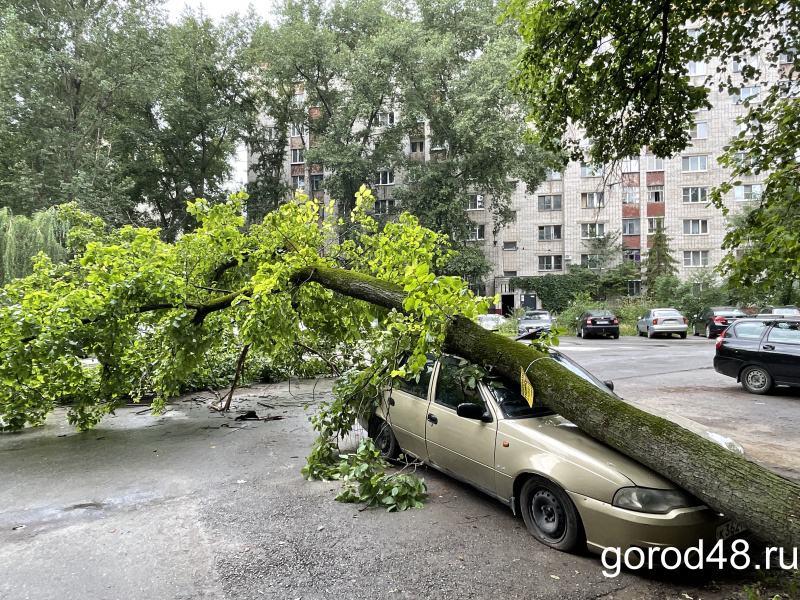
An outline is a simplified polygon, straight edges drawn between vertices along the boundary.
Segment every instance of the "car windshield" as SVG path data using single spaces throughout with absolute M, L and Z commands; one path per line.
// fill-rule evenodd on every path
M 496 387 L 492 384 L 487 386 L 491 391 L 504 417 L 510 419 L 520 419 L 544 416 L 553 414 L 553 410 L 535 403 L 532 408 L 521 394 L 519 385 L 508 380 L 502 379 L 499 383 L 503 386 L 501 387 Z
M 613 315 L 610 311 L 606 310 L 591 310 L 586 312 L 588 315 L 594 317 L 613 317 Z
M 786 314 L 784 315 L 798 314 L 800 311 L 796 308 L 776 308 L 772 310 L 774 314 Z
M 656 317 L 671 316 L 680 316 L 679 311 L 672 309 L 665 310 L 654 310 L 652 314 Z
M 607 386 L 593 375 L 585 370 L 579 365 L 564 355 L 558 352 L 552 351 L 550 353 L 550 358 L 554 360 L 575 374 L 594 385 L 601 390 L 613 396 L 616 396 Z
M 545 312 L 528 312 L 524 314 L 523 319 L 528 320 L 545 320 L 549 319 L 549 313 Z

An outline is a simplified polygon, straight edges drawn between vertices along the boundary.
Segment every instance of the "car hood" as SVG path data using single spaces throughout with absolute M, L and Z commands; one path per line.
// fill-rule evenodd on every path
M 662 489 L 671 489 L 677 486 L 643 465 L 591 437 L 562 416 L 555 414 L 551 416 L 516 420 L 504 420 L 503 428 L 508 430 L 521 440 L 536 448 L 540 448 L 571 463 L 577 468 L 601 477 L 618 488 L 632 485 Z
M 549 327 L 552 325 L 552 321 L 548 319 L 522 319 L 518 322 L 520 326 L 538 326 Z

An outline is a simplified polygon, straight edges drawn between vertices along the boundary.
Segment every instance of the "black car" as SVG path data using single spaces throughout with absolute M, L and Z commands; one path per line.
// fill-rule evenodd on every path
M 707 338 L 711 339 L 722 333 L 734 320 L 748 316 L 744 311 L 736 307 L 723 306 L 721 307 L 710 307 L 706 308 L 694 317 L 692 327 L 694 336 L 703 334 Z
M 581 314 L 577 319 L 576 335 L 585 339 L 594 335 L 610 335 L 615 339 L 619 339 L 619 323 L 618 319 L 611 311 L 598 309 L 596 310 L 588 310 Z
M 714 367 L 717 372 L 737 379 L 748 392 L 755 394 L 765 394 L 776 385 L 800 386 L 800 316 L 787 316 L 778 315 L 769 317 L 741 318 L 729 327 L 717 341 Z

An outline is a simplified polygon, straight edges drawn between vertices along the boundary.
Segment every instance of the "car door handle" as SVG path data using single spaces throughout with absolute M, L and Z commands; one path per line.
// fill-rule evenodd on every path
M 438 419 L 434 414 L 428 413 L 427 418 L 427 420 L 433 424 L 437 424 L 438 423 Z
M 388 402 L 389 405 L 391 406 L 395 406 L 395 401 L 393 397 L 389 397 Z
M 764 350 L 774 350 L 775 348 L 775 346 L 773 345 L 769 345 L 765 344 L 762 348 Z

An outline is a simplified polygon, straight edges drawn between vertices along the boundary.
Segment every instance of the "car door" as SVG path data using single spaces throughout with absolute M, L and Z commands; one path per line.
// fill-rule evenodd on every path
M 497 416 L 478 390 L 468 388 L 461 376 L 456 360 L 447 358 L 440 361 L 435 378 L 433 393 L 426 418 L 426 435 L 427 461 L 437 467 L 494 494 L 496 488 L 494 465 L 495 444 L 497 431 Z M 487 421 L 463 418 L 457 415 L 456 410 L 459 404 L 468 402 L 482 406 L 487 416 Z
M 735 372 L 745 365 L 750 364 L 761 364 L 759 353 L 762 338 L 767 328 L 767 322 L 756 320 L 736 323 L 731 335 L 725 335 L 717 348 L 717 355 L 721 360 L 729 363 L 729 367 Z
M 647 328 L 647 324 L 650 318 L 650 311 L 647 311 L 639 320 L 637 323 L 637 330 L 642 333 L 646 332 Z
M 796 384 L 800 382 L 800 332 L 799 323 L 791 321 L 778 321 L 770 328 L 761 344 L 760 353 L 762 361 L 768 366 L 777 382 L 790 383 Z
M 419 381 L 411 380 L 395 380 L 393 387 L 386 392 L 386 419 L 390 424 L 400 446 L 405 452 L 410 453 L 419 458 L 425 458 L 426 454 L 425 434 L 427 409 L 429 401 L 429 386 L 435 366 L 435 361 L 429 360 L 420 375 Z

